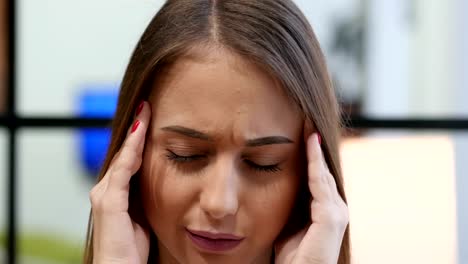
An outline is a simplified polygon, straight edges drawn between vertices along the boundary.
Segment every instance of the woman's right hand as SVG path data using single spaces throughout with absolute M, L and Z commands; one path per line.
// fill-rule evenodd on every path
M 91 189 L 90 196 L 92 209 L 93 223 L 93 263 L 97 264 L 118 263 L 147 263 L 149 252 L 149 232 L 140 225 L 131 219 L 128 211 L 129 207 L 129 197 L 130 179 L 141 167 L 146 132 L 149 125 L 151 113 L 150 107 L 147 102 L 142 102 L 138 108 L 135 119 L 128 131 L 127 136 L 121 148 L 114 157 L 106 173 L 100 182 Z

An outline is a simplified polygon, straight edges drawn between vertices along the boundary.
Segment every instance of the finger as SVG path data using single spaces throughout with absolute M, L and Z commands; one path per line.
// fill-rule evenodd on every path
M 149 126 L 151 111 L 148 103 L 144 102 L 143 108 L 129 129 L 129 133 L 117 155 L 114 161 L 109 168 L 110 173 L 109 178 L 109 184 L 108 189 L 112 190 L 125 189 L 125 190 L 129 187 L 130 178 L 137 172 L 141 165 L 145 138 L 148 127 Z
M 313 125 L 311 121 L 310 120 L 306 120 L 304 123 L 303 134 L 304 138 L 304 142 L 308 143 L 307 142 L 307 141 L 309 137 L 314 131 L 315 130 Z
M 133 223 L 133 228 L 135 232 L 135 239 L 137 246 L 138 253 L 140 257 L 141 260 L 147 260 L 149 255 L 150 235 L 149 231 L 144 228 L 138 224 L 134 222 Z
M 329 184 L 329 172 L 324 160 L 317 133 L 312 133 L 308 138 L 306 143 L 307 149 L 308 175 L 308 181 L 309 189 L 313 198 L 317 201 L 328 200 L 331 196 L 331 192 Z
M 89 198 L 91 203 L 91 207 L 94 215 L 95 211 L 94 209 L 99 206 L 100 201 L 105 193 L 108 186 L 108 179 L 109 177 L 104 176 L 101 180 L 96 183 L 90 191 L 89 194 Z
M 330 189 L 330 195 L 336 200 L 341 200 L 341 196 L 339 194 L 336 183 L 335 179 L 328 169 L 328 165 L 326 164 L 322 149 L 321 148 L 321 142 L 320 135 L 318 132 L 318 140 L 320 152 L 320 161 L 322 165 L 323 171 L 326 172 L 322 175 L 325 179 L 328 184 L 328 188 Z M 308 138 L 306 137 L 310 137 L 314 130 L 312 125 L 310 121 L 306 121 L 304 128 L 304 136 L 307 143 Z
M 275 263 L 292 263 L 293 260 L 296 254 L 297 249 L 300 245 L 304 238 L 307 231 L 309 227 L 306 227 L 295 234 L 291 237 L 284 241 L 277 242 L 274 246 L 275 258 Z
M 338 191 L 338 190 L 335 178 L 333 176 L 331 173 L 328 173 L 326 178 L 327 178 L 330 191 L 336 202 L 342 199 Z

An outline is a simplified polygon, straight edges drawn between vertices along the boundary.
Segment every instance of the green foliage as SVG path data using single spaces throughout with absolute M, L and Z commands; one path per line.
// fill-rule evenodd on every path
M 18 252 L 21 256 L 25 256 L 42 260 L 60 263 L 77 264 L 82 262 L 82 255 L 83 251 L 82 244 L 48 234 L 42 233 L 28 233 L 26 234 L 20 234 L 18 242 Z M 6 248 L 6 234 L 0 231 L 0 248 Z

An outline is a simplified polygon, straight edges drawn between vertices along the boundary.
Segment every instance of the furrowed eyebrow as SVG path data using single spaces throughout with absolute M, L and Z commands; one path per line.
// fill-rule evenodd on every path
M 280 136 L 271 136 L 267 137 L 259 138 L 255 139 L 247 140 L 246 146 L 249 147 L 256 147 L 265 145 L 280 144 L 287 144 L 294 143 L 292 140 L 286 137 Z
M 213 141 L 213 139 L 209 136 L 199 131 L 185 127 L 181 126 L 167 126 L 169 127 L 165 127 L 161 128 L 162 130 L 176 133 L 189 137 L 207 141 Z
M 161 128 L 161 130 L 177 133 L 185 136 L 197 139 L 208 141 L 214 141 L 212 137 L 202 132 L 189 128 L 181 126 L 169 126 Z M 281 136 L 269 136 L 255 139 L 251 139 L 246 141 L 246 147 L 257 147 L 266 145 L 279 144 L 286 144 L 295 143 L 291 139 Z

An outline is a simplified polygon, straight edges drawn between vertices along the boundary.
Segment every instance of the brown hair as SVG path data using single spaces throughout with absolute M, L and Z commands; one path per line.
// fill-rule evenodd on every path
M 168 0 L 152 20 L 141 37 L 131 57 L 122 82 L 117 108 L 112 127 L 113 131 L 109 150 L 98 180 L 105 174 L 113 157 L 120 148 L 126 136 L 126 132 L 133 119 L 133 111 L 141 100 L 148 99 L 155 76 L 178 58 L 188 54 L 195 45 L 219 45 L 262 67 L 278 79 L 286 93 L 303 113 L 306 120 L 311 120 L 316 130 L 321 133 L 323 153 L 331 173 L 334 175 L 339 193 L 346 202 L 338 149 L 340 125 L 340 114 L 333 88 L 321 49 L 313 31 L 305 16 L 291 0 Z M 349 226 L 343 238 L 338 264 L 350 264 Z M 86 245 L 84 263 L 91 264 L 93 259 L 92 233 L 93 229 L 92 220 L 90 215 Z M 309 210 L 305 208 L 300 214 L 305 218 L 310 218 Z M 130 192 L 130 200 L 135 199 L 135 192 Z

